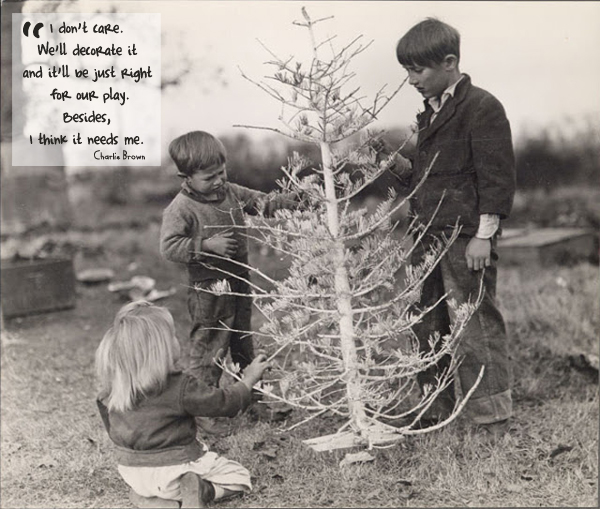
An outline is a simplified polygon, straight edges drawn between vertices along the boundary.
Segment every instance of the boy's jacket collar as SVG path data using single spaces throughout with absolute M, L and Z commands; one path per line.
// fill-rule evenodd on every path
M 228 183 L 225 183 L 222 187 L 216 194 L 216 196 L 210 198 L 206 195 L 198 192 L 191 187 L 188 183 L 184 181 L 181 186 L 181 193 L 193 200 L 202 203 L 210 203 L 221 202 L 225 197 L 227 189 Z
M 449 97 L 437 116 L 429 126 L 430 119 L 433 113 L 433 109 L 429 104 L 427 100 L 424 101 L 425 107 L 425 111 L 417 115 L 418 125 L 420 140 L 422 142 L 434 133 L 449 119 L 454 115 L 457 105 L 463 101 L 471 85 L 471 81 L 468 75 L 463 73 L 463 77 L 458 83 L 455 90 L 454 96 Z

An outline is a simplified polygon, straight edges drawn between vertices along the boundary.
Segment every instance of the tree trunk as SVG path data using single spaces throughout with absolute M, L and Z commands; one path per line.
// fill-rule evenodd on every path
M 340 237 L 338 207 L 335 190 L 330 145 L 326 142 L 321 142 L 321 149 L 325 187 L 328 227 L 334 241 L 333 256 L 336 269 L 335 276 L 335 288 L 337 303 L 337 308 L 339 312 L 340 343 L 342 354 L 351 425 L 357 431 L 362 431 L 366 429 L 367 423 L 363 404 L 361 400 L 361 390 L 358 366 L 358 357 L 356 349 L 350 288 L 347 269 L 344 258 L 344 245 Z

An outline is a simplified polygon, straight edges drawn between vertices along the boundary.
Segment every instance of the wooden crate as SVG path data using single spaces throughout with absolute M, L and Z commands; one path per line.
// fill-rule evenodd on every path
M 598 234 L 592 230 L 573 228 L 538 228 L 536 229 L 505 229 L 498 243 L 498 252 L 502 264 L 510 264 L 525 265 L 529 264 L 542 265 L 566 264 L 597 259 L 598 253 Z
M 2 260 L 0 274 L 1 305 L 3 318 L 8 318 L 64 309 L 75 307 L 76 300 L 75 279 L 72 259 L 55 259 L 25 260 Z

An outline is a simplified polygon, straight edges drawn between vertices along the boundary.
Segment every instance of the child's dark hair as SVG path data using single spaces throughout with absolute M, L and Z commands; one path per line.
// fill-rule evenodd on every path
M 433 64 L 440 64 L 447 55 L 455 55 L 460 61 L 460 34 L 456 29 L 445 23 L 435 18 L 428 18 L 412 27 L 399 41 L 396 50 L 397 58 L 401 65 L 406 66 L 418 66 L 429 67 Z
M 176 165 L 180 176 L 184 177 L 189 176 L 200 170 L 222 165 L 226 162 L 226 150 L 222 142 L 210 134 L 202 131 L 193 131 L 174 139 L 169 146 L 169 153 Z

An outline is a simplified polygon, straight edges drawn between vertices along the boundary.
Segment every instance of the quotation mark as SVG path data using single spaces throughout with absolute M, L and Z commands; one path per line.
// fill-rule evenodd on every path
M 35 26 L 33 30 L 33 35 L 37 38 L 39 38 L 39 31 L 44 25 L 44 24 L 40 22 L 35 25 Z M 32 23 L 28 21 L 24 24 L 23 28 L 23 32 L 26 37 L 30 36 L 29 35 L 29 29 Z

